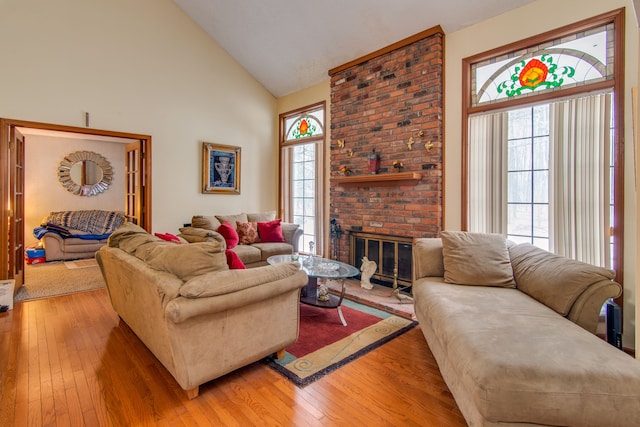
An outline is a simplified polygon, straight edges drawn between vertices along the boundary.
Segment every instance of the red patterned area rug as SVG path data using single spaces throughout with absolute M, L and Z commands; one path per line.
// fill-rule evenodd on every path
M 265 359 L 268 365 L 300 387 L 307 385 L 382 345 L 416 326 L 417 322 L 348 300 L 343 300 L 342 310 L 348 326 L 343 326 L 336 309 L 324 309 L 300 304 L 300 327 L 298 341 L 288 348 L 285 357 L 278 360 L 271 358 Z

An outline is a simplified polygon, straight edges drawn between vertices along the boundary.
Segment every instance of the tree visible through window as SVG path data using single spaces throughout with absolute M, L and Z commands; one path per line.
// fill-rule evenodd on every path
M 511 241 L 531 243 L 549 251 L 549 105 L 529 107 L 508 111 L 508 168 L 507 172 L 508 192 L 507 202 L 508 220 L 507 236 Z

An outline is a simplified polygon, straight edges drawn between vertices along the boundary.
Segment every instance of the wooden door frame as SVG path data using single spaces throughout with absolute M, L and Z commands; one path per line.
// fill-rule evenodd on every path
M 151 233 L 151 217 L 152 213 L 151 204 L 151 147 L 152 137 L 148 135 L 89 128 L 78 127 L 29 121 L 0 118 L 0 152 L 4 158 L 4 154 L 8 153 L 9 137 L 9 129 L 14 126 L 19 127 L 81 134 L 130 139 L 136 139 L 144 141 L 144 163 L 145 169 L 143 179 L 145 183 L 143 190 L 143 212 L 142 216 L 144 220 L 143 228 Z M 8 163 L 0 160 L 0 176 L 2 180 L 0 187 L 0 203 L 2 207 L 2 218 L 6 219 L 9 215 L 7 201 L 9 190 L 8 186 L 9 174 Z M 0 279 L 8 279 L 9 272 L 5 269 L 9 261 L 8 248 L 3 244 L 0 254 Z M 1 220 L 0 225 L 0 236 L 8 236 L 8 220 Z

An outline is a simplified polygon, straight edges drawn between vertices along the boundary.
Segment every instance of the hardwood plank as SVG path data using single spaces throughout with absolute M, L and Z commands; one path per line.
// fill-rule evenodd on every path
M 92 425 L 101 426 L 124 425 L 173 426 L 221 425 L 230 426 L 261 425 L 291 425 L 312 427 L 337 424 L 354 425 L 360 424 L 466 426 L 465 422 L 443 380 L 419 328 L 414 329 L 304 388 L 300 389 L 260 361 L 201 386 L 199 398 L 190 400 L 163 366 L 111 309 L 105 289 L 37 301 L 17 302 L 12 311 L 0 317 L 0 350 L 7 360 L 0 365 L 1 405 L 0 426 L 23 425 Z

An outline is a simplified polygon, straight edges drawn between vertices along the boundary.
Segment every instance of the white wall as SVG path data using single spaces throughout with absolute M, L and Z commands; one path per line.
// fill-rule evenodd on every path
M 461 117 L 461 105 L 462 59 L 479 53 L 621 7 L 626 7 L 625 63 L 625 124 L 632 123 L 631 88 L 638 85 L 638 28 L 631 0 L 609 0 L 605 2 L 598 0 L 539 0 L 528 5 L 451 34 L 446 34 L 445 55 L 445 163 L 445 223 L 447 229 L 459 229 L 461 225 Z M 634 166 L 634 152 L 632 142 L 632 125 L 626 125 L 625 130 L 626 151 L 625 164 L 625 211 L 624 278 L 624 320 L 623 346 L 635 349 L 636 262 L 637 244 L 632 236 L 636 236 L 636 204 Z
M 25 147 L 25 244 L 29 245 L 37 241 L 32 233 L 34 228 L 40 225 L 42 219 L 52 211 L 97 209 L 104 210 L 115 210 L 124 211 L 125 193 L 125 179 L 124 175 L 125 163 L 125 144 L 101 141 L 94 141 L 87 139 L 65 138 L 37 135 L 27 135 Z M 58 180 L 57 172 L 60 161 L 67 155 L 73 152 L 85 150 L 100 154 L 110 162 L 114 172 L 111 186 L 102 193 L 90 197 L 75 195 L 67 191 Z
M 275 144 L 277 136 L 275 98 L 233 60 L 180 10 L 171 0 L 110 0 L 106 1 L 60 0 L 53 2 L 34 0 L 0 0 L 0 38 L 3 42 L 3 65 L 0 69 L 0 117 L 73 126 L 84 126 L 84 112 L 90 112 L 92 128 L 152 135 L 152 189 L 153 231 L 174 233 L 196 213 L 235 213 L 276 209 L 277 155 Z M 242 147 L 241 195 L 201 194 L 201 145 L 203 141 Z

